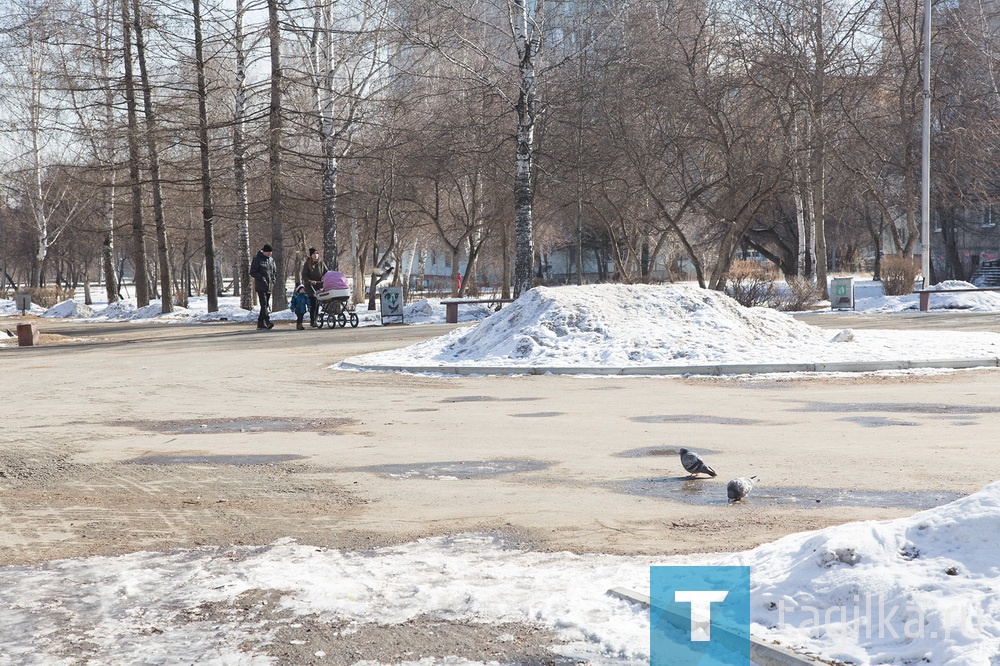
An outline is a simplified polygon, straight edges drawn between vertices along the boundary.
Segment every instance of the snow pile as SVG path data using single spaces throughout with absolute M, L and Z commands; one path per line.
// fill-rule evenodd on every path
M 250 311 L 242 309 L 239 303 L 239 298 L 232 299 L 236 302 L 229 302 L 231 299 L 219 298 L 219 309 L 214 312 L 208 312 L 206 307 L 198 307 L 193 300 L 189 303 L 193 321 L 204 322 L 239 321 L 255 321 L 259 313 L 259 309 L 255 309 Z
M 444 336 L 397 350 L 376 353 L 348 359 L 350 365 L 431 367 L 460 366 L 533 367 L 639 367 L 735 364 L 797 363 L 993 357 L 1000 355 L 1000 335 L 989 333 L 965 333 L 870 331 L 830 332 L 805 324 L 786 314 L 765 308 L 745 308 L 723 293 L 685 285 L 602 285 L 536 288 L 473 328 L 456 330 Z
M 47 318 L 88 318 L 93 316 L 94 310 L 85 304 L 72 300 L 66 300 L 46 310 L 41 316 Z
M 883 294 L 881 283 L 869 280 L 855 281 L 855 312 L 880 313 L 889 313 L 919 310 L 919 295 L 915 293 L 902 296 L 887 296 Z M 930 300 L 930 310 L 965 310 L 975 312 L 1000 312 L 1000 292 L 980 291 L 978 292 L 958 292 L 951 294 L 935 294 Z M 938 292 L 944 292 L 959 289 L 977 288 L 972 283 L 956 280 L 948 280 L 932 286 L 928 289 Z M 851 311 L 839 311 L 847 314 Z
M 442 304 L 439 298 L 420 299 L 404 308 L 404 323 L 422 324 L 437 323 L 445 323 L 446 315 L 446 306 Z M 459 321 L 480 321 L 495 313 L 482 303 L 470 303 L 459 307 Z
M 648 586 L 649 558 L 517 551 L 487 534 L 434 538 L 374 551 L 348 552 L 320 549 L 286 540 L 267 546 L 137 553 L 119 557 L 74 558 L 31 567 L 0 567 L 0 629 L 4 637 L 4 655 L 19 663 L 62 663 L 83 641 L 108 663 L 140 663 L 154 654 L 168 654 L 175 663 L 271 663 L 243 652 L 246 644 L 258 644 L 297 615 L 318 615 L 321 621 L 396 624 L 424 615 L 442 619 L 483 623 L 522 622 L 550 627 L 570 643 L 555 649 L 575 660 L 624 665 L 648 663 L 648 615 L 642 608 L 605 595 L 611 584 L 638 589 Z M 229 604 L 249 590 L 275 590 L 284 593 L 278 611 L 283 617 L 272 624 L 248 623 L 237 617 L 199 621 L 205 604 Z
M 17 301 L 0 298 L 0 316 L 10 316 L 21 315 L 21 309 L 17 307 Z M 41 315 L 46 309 L 34 303 L 32 303 L 30 307 L 26 312 L 28 314 Z
M 95 320 L 123 321 L 133 319 L 137 312 L 136 304 L 134 299 L 125 299 L 108 304 L 105 308 L 95 313 L 91 319 Z
M 988 291 L 978 292 L 961 292 L 953 294 L 935 294 L 930 300 L 929 305 L 931 310 L 946 309 L 960 309 L 974 311 L 995 311 L 1000 310 L 1000 292 Z M 929 289 L 939 292 L 945 292 L 958 289 L 976 289 L 975 285 L 967 282 L 956 280 L 949 280 L 933 286 Z
M 392 624 L 423 616 L 449 620 L 486 623 L 521 622 L 551 627 L 567 644 L 554 648 L 570 659 L 608 664 L 648 664 L 648 612 L 605 594 L 611 586 L 648 591 L 650 565 L 750 565 L 753 633 L 829 660 L 857 663 L 992 666 L 1000 649 L 1000 562 L 995 555 L 1000 549 L 1000 481 L 967 498 L 902 519 L 852 523 L 786 537 L 744 553 L 660 558 L 522 551 L 486 534 L 431 538 L 372 551 L 327 550 L 283 540 L 266 547 L 211 548 L 62 560 L 37 566 L 0 566 L 0 621 L 5 654 L 25 663 L 53 663 L 84 639 L 108 661 L 125 663 L 161 652 L 180 662 L 251 663 L 245 645 L 262 642 L 296 616 L 316 615 L 320 621 Z M 282 591 L 277 620 L 247 626 L 238 614 L 193 622 L 205 605 L 232 604 L 245 591 Z
M 833 660 L 851 663 L 918 663 L 990 666 L 1000 654 L 1000 564 L 1000 482 L 995 482 L 977 493 L 911 517 L 887 521 L 852 523 L 790 536 L 714 563 L 751 566 L 753 631 Z

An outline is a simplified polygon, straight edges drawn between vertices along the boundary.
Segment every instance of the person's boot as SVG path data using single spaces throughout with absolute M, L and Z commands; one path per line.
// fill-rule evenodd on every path
M 304 325 L 300 322 L 297 322 L 296 327 L 297 330 L 305 330 L 305 329 Z

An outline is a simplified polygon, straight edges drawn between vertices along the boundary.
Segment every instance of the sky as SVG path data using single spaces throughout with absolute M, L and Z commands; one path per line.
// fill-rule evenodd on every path
M 641 607 L 606 595 L 611 586 L 647 592 L 650 565 L 707 564 L 751 566 L 753 633 L 822 657 L 857 663 L 922 663 L 931 665 L 994 666 L 1000 650 L 1000 571 L 993 540 L 981 538 L 1000 524 L 1000 481 L 964 498 L 905 518 L 853 523 L 787 536 L 747 552 L 660 558 L 525 551 L 484 533 L 433 538 L 362 553 L 325 549 L 286 540 L 251 548 L 211 548 L 72 559 L 31 566 L 0 566 L 0 663 L 62 664 L 82 640 L 93 644 L 109 663 L 125 663 L 168 652 L 176 662 L 269 664 L 275 662 L 250 646 L 278 630 L 276 624 L 247 625 L 235 618 L 197 621 L 204 604 L 233 602 L 242 592 L 253 589 L 283 591 L 280 607 L 294 618 L 312 615 L 333 622 L 392 624 L 423 616 L 482 623 L 523 622 L 550 628 L 562 642 L 552 649 L 569 658 L 610 665 L 649 663 L 649 614 Z M 414 346 L 365 357 L 407 364 L 656 364 L 820 358 L 882 359 L 903 346 L 920 356 L 1000 355 L 1000 334 L 850 330 L 852 312 L 822 312 L 815 316 L 841 318 L 843 330 L 820 329 L 774 310 L 742 308 L 724 295 L 687 286 L 594 285 L 586 287 L 537 288 L 495 314 L 480 305 L 459 308 L 464 322 L 479 322 Z M 191 309 L 160 317 L 156 306 L 136 310 L 134 303 L 88 309 L 74 302 L 32 311 L 44 318 L 74 316 L 81 321 L 126 320 L 149 325 L 229 319 L 252 323 L 257 315 L 240 311 L 233 300 L 223 299 L 223 312 L 208 314 L 196 299 Z M 916 309 L 916 296 L 884 297 L 875 283 L 858 283 L 856 312 L 904 312 Z M 931 306 L 1000 313 L 1000 295 L 988 292 L 937 296 Z M 443 322 L 445 308 L 433 299 L 407 305 L 408 323 Z M 378 314 L 360 310 L 362 326 L 379 325 Z M 14 314 L 11 301 L 0 301 L 0 317 Z M 287 310 L 274 318 L 292 320 Z

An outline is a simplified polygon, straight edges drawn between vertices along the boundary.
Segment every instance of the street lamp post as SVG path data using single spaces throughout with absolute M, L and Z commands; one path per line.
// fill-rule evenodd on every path
M 924 290 L 930 286 L 930 106 L 931 102 L 930 79 L 931 39 L 931 0 L 924 0 L 924 46 L 923 69 L 923 119 L 922 142 L 922 183 L 921 206 L 922 264 L 923 286 Z

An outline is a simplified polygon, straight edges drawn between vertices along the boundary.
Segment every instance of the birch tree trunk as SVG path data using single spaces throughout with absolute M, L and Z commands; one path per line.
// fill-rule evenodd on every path
M 544 0 L 536 0 L 533 16 L 528 12 L 528 0 L 512 0 L 512 22 L 515 46 L 518 57 L 520 88 L 515 108 L 518 122 L 514 182 L 515 216 L 515 258 L 513 294 L 515 299 L 532 287 L 533 273 L 533 159 L 536 112 L 536 57 L 541 46 L 541 25 L 544 18 Z
M 112 88 L 110 66 L 110 39 L 112 16 L 105 16 L 102 22 L 102 3 L 98 0 L 93 0 L 95 47 L 95 51 L 100 54 L 99 66 L 104 97 L 104 114 L 105 130 L 103 138 L 105 158 L 110 175 L 106 180 L 105 201 L 103 208 L 103 224 L 104 236 L 101 251 L 103 274 L 107 303 L 111 304 L 120 300 L 118 278 L 115 269 L 115 252 L 114 243 L 116 175 L 117 171 L 114 165 L 115 148 L 112 130 L 115 124 L 115 92 Z M 102 31 L 102 25 L 108 29 Z
M 792 193 L 795 210 L 797 238 L 796 275 L 807 277 L 807 243 L 806 214 L 803 193 L 804 186 L 799 154 L 799 129 L 798 110 L 793 108 L 791 113 L 790 134 L 790 146 L 792 173 L 793 174 Z
M 824 34 L 825 0 L 816 0 L 815 42 L 816 46 L 815 59 L 815 82 L 813 104 L 813 120 L 815 131 L 815 146 L 812 152 L 813 158 L 813 223 L 815 230 L 815 256 L 816 278 L 823 299 L 828 298 L 827 272 L 827 254 L 825 232 L 826 190 L 826 143 L 827 139 L 825 122 L 826 108 L 826 40 Z
M 207 92 L 203 46 L 200 0 L 192 0 L 193 6 L 194 31 L 198 94 L 199 133 L 202 191 L 202 213 L 205 243 L 204 247 L 207 303 L 207 312 L 218 312 L 218 287 L 216 271 L 216 255 L 214 235 L 214 211 L 211 178 L 211 168 L 207 111 Z
M 237 213 L 237 250 L 239 254 L 238 273 L 234 278 L 239 280 L 240 288 L 240 305 L 242 309 L 253 310 L 254 292 L 250 283 L 249 211 L 246 163 L 247 148 L 245 138 L 245 130 L 247 110 L 246 68 L 246 55 L 244 39 L 244 27 L 245 7 L 244 0 L 236 0 L 234 36 L 234 44 L 236 67 L 236 82 L 233 127 L 233 160 L 235 193 Z
M 44 187 L 42 181 L 41 147 L 42 79 L 44 64 L 34 32 L 31 27 L 28 38 L 28 48 L 30 96 L 28 114 L 31 149 L 31 180 L 30 191 L 31 213 L 35 227 L 35 256 L 32 264 L 29 287 L 41 287 L 43 268 L 50 241 L 48 231 L 48 212 L 46 208 Z
M 152 89 L 147 65 L 139 0 L 132 0 L 133 22 L 136 44 L 136 56 L 139 63 L 145 121 L 145 131 L 153 197 L 154 222 L 156 227 L 161 306 L 161 313 L 173 312 L 172 290 L 168 249 L 168 243 L 163 205 L 159 158 L 156 133 L 157 129 L 157 121 L 152 100 Z
M 150 284 L 145 240 L 140 173 L 140 150 L 132 46 L 132 22 L 130 6 L 130 0 L 121 0 L 124 54 L 124 79 L 128 130 L 129 174 L 132 210 L 132 231 L 134 274 L 136 297 L 138 308 L 148 306 L 150 302 Z

